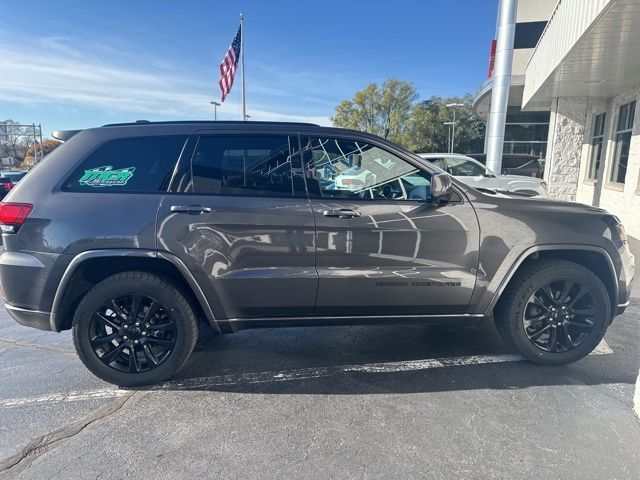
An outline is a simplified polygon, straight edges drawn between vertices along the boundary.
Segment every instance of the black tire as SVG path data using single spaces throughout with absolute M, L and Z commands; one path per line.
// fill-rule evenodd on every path
M 151 273 L 131 271 L 116 274 L 95 285 L 84 297 L 76 309 L 73 320 L 73 337 L 76 350 L 84 365 L 96 376 L 115 385 L 129 387 L 148 385 L 163 381 L 172 376 L 182 368 L 188 359 L 196 343 L 198 335 L 198 323 L 192 307 L 181 290 L 165 278 Z M 150 318 L 150 331 L 142 331 L 146 336 L 141 336 L 140 329 L 144 330 L 144 324 L 125 336 L 134 327 L 125 322 L 133 323 L 133 306 L 127 311 L 125 306 L 117 315 L 117 303 L 112 312 L 108 306 L 113 298 L 118 302 L 127 297 L 140 299 L 135 309 L 135 318 L 144 321 Z M 120 335 L 115 339 L 103 342 L 101 348 L 91 344 L 105 337 L 97 337 L 96 328 L 102 328 L 102 335 Z M 103 358 L 116 349 L 120 351 L 108 365 Z M 128 371 L 124 371 L 122 356 L 130 362 Z M 105 315 L 113 327 L 119 327 L 118 331 L 104 322 Z M 156 357 L 158 349 L 162 356 Z M 155 309 L 151 316 L 152 304 Z M 146 301 L 146 306 L 139 306 Z M 127 332 L 121 329 L 127 327 Z M 155 353 L 149 351 L 155 349 Z
M 578 360 L 589 354 L 603 338 L 611 316 L 611 304 L 608 292 L 601 280 L 590 270 L 574 262 L 549 260 L 539 260 L 524 266 L 518 271 L 503 293 L 494 313 L 496 326 L 503 340 L 527 359 L 540 364 L 551 365 L 567 364 Z M 558 294 L 557 304 L 553 299 L 547 301 L 548 305 L 538 307 L 541 297 L 550 298 L 547 293 L 543 293 L 546 285 L 551 285 L 550 291 L 553 295 Z M 567 317 L 559 305 L 569 306 L 573 300 L 574 304 Z M 571 293 L 564 293 L 570 282 L 575 282 Z M 563 348 L 557 345 L 561 336 L 565 345 Z M 589 311 L 589 315 L 576 313 Z M 568 297 L 566 304 L 561 300 Z M 537 315 L 545 318 L 539 321 Z M 545 328 L 546 332 L 540 333 Z

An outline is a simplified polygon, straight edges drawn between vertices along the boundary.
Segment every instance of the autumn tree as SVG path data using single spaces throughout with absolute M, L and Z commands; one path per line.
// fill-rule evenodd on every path
M 335 115 L 332 119 L 333 124 L 340 127 L 364 131 L 375 134 L 394 141 L 400 141 L 410 121 L 413 104 L 418 97 L 414 87 L 411 83 L 398 80 L 393 77 L 384 81 L 380 87 L 375 83 L 370 84 L 362 90 L 358 91 L 351 100 L 344 100 L 336 107 Z
M 50 153 L 63 143 L 53 139 L 44 139 L 41 146 L 37 143 L 33 144 L 27 148 L 24 158 L 23 163 L 26 166 L 35 164 L 35 154 L 36 152 L 39 156 L 41 151 L 43 156 L 44 157 Z

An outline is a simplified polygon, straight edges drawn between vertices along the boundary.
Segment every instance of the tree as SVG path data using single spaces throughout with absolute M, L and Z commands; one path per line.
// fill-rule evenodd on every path
M 3 155 L 7 154 L 19 159 L 24 148 L 25 135 L 26 133 L 24 128 L 18 125 L 19 122 L 11 119 L 6 119 L 0 126 L 2 135 L 0 139 L 2 143 L 6 144 L 7 148 L 3 150 Z
M 443 123 L 453 121 L 453 110 L 445 106 L 450 103 L 463 103 L 462 107 L 456 107 L 456 118 L 454 153 L 475 153 L 483 151 L 485 126 L 483 122 L 472 114 L 472 96 L 468 94 L 462 97 L 443 98 L 435 96 L 416 104 L 417 94 L 412 84 L 391 78 L 385 81 L 380 89 L 376 83 L 372 83 L 355 94 L 353 100 L 344 100 L 337 107 L 332 121 L 336 126 L 364 131 L 378 135 L 396 142 L 413 151 L 420 152 L 448 152 L 449 144 L 450 127 Z
M 344 100 L 337 106 L 335 115 L 332 119 L 333 124 L 340 127 L 354 129 L 369 132 L 396 141 L 400 140 L 409 124 L 413 104 L 418 97 L 414 87 L 411 83 L 398 80 L 393 77 L 384 81 L 380 88 L 375 82 L 357 92 L 352 100 Z
M 447 108 L 446 105 L 452 103 L 462 103 L 463 107 L 456 107 L 455 143 L 452 150 L 457 153 L 477 153 L 483 151 L 485 126 L 483 122 L 472 114 L 472 96 L 468 94 L 463 97 L 440 98 L 435 96 L 419 103 L 413 108 L 410 127 L 404 139 L 404 146 L 414 151 L 425 152 L 448 152 L 449 145 L 450 126 L 444 124 L 453 120 L 453 107 Z
M 56 140 L 50 139 L 45 139 L 42 143 L 42 149 L 39 143 L 33 144 L 27 148 L 24 158 L 23 163 L 24 166 L 34 165 L 35 161 L 34 152 L 34 147 L 38 147 L 36 151 L 39 155 L 42 150 L 42 155 L 46 156 L 63 143 Z

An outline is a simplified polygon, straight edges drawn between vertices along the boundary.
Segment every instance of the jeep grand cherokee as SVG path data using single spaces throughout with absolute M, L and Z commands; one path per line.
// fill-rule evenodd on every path
M 148 122 L 60 132 L 55 135 L 65 141 L 8 194 L 0 209 L 5 250 L 0 259 L 0 280 L 9 313 L 21 324 L 52 331 L 71 329 L 80 360 L 99 378 L 126 387 L 166 380 L 185 364 L 196 342 L 199 321 L 207 322 L 217 334 L 251 327 L 386 322 L 398 323 L 453 319 L 494 319 L 502 338 L 525 357 L 540 364 L 562 364 L 583 358 L 600 342 L 610 322 L 627 306 L 634 265 L 619 219 L 599 208 L 545 199 L 516 198 L 474 190 L 404 149 L 378 137 L 359 132 L 307 124 L 244 122 Z

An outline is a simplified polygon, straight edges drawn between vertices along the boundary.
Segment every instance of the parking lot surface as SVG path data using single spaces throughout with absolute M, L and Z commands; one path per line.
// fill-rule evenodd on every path
M 204 334 L 187 367 L 171 381 L 150 389 L 120 390 L 93 377 L 74 354 L 69 333 L 53 334 L 17 326 L 2 308 L 0 325 L 0 478 L 250 478 L 640 478 L 640 425 L 632 410 L 634 389 L 640 363 L 640 293 L 637 285 L 630 309 L 615 321 L 597 352 L 576 363 L 560 367 L 542 367 L 524 361 L 505 350 L 491 325 L 325 327 L 253 330 L 217 337 Z

